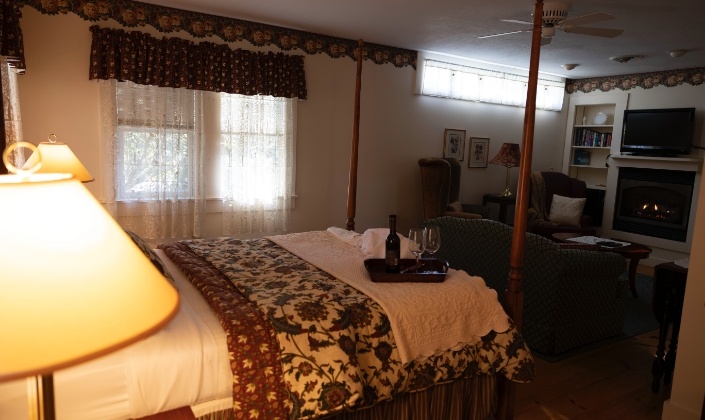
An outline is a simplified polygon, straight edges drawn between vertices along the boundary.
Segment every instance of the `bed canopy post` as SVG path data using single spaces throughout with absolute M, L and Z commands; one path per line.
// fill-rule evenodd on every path
M 535 121 L 537 83 L 540 52 L 543 8 L 543 0 L 537 0 L 535 5 L 530 60 L 529 74 L 523 131 L 521 160 L 519 167 L 520 171 L 518 184 L 510 260 L 510 269 L 507 289 L 505 293 L 505 311 L 514 321 L 518 330 L 521 331 L 523 307 L 523 293 L 521 289 L 522 271 L 524 263 L 528 204 Z M 508 380 L 500 378 L 500 400 L 498 406 L 498 419 L 512 419 L 514 412 L 516 385 Z
M 352 232 L 355 228 L 355 222 L 357 179 L 358 155 L 359 133 L 360 111 L 360 96 L 361 84 L 362 56 L 363 42 L 360 38 L 358 41 L 358 47 L 356 51 L 356 59 L 357 63 L 354 108 L 354 116 L 352 138 L 348 191 L 347 212 L 347 216 L 346 229 Z

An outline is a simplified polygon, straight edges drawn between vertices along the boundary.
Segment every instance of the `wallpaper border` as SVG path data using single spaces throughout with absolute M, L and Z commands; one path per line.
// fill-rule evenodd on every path
M 599 90 L 605 92 L 617 89 L 625 91 L 633 88 L 640 87 L 644 89 L 649 89 L 658 86 L 672 87 L 684 84 L 689 84 L 693 86 L 697 86 L 705 83 L 705 67 L 699 67 L 687 69 L 620 75 L 580 79 L 566 79 L 566 92 L 570 94 L 578 91 L 588 93 Z
M 197 38 L 216 36 L 227 42 L 248 41 L 255 46 L 266 46 L 273 45 L 284 51 L 300 50 L 310 55 L 325 54 L 333 58 L 348 57 L 354 61 L 358 41 L 318 34 L 253 22 L 143 3 L 130 0 L 17 0 L 22 5 L 28 5 L 46 15 L 51 15 L 73 13 L 87 21 L 96 22 L 112 19 L 128 28 L 150 26 L 163 33 L 172 33 L 182 30 Z M 390 63 L 399 68 L 410 66 L 416 70 L 417 51 L 364 42 L 363 49 L 363 60 L 368 60 L 380 65 Z

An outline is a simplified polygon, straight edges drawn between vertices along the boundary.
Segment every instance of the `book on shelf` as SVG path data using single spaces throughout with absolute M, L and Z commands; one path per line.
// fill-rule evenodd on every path
M 576 150 L 574 154 L 574 157 L 573 164 L 578 165 L 585 166 L 589 165 L 590 161 L 590 152 L 586 150 Z
M 575 132 L 573 145 L 587 147 L 610 147 L 612 140 L 612 133 L 605 133 L 599 132 L 585 128 L 576 128 Z

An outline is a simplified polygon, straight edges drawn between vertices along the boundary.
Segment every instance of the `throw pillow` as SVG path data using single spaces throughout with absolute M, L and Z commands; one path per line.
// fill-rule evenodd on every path
M 582 214 L 586 199 L 584 198 L 570 198 L 554 194 L 553 197 L 549 215 L 550 221 L 554 223 L 579 227 Z
M 122 228 L 125 232 L 132 240 L 135 244 L 152 263 L 157 269 L 160 273 L 173 282 L 174 281 L 171 275 L 163 264 L 159 257 L 154 252 L 150 246 L 140 236 L 133 232 L 127 229 Z
M 447 211 L 458 212 L 463 212 L 462 204 L 458 201 L 454 201 L 456 202 L 449 203 L 446 209 Z

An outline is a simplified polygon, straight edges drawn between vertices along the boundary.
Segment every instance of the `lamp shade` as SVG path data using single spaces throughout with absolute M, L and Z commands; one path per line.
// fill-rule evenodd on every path
M 504 143 L 498 153 L 489 163 L 492 164 L 504 166 L 508 168 L 515 167 L 519 166 L 521 156 L 519 144 L 515 143 Z
M 77 179 L 65 174 L 33 174 L 28 176 L 0 175 L 0 296 L 0 382 L 36 375 L 42 375 L 89 360 L 122 348 L 159 330 L 176 314 L 179 304 L 179 296 L 174 286 L 166 280 L 112 218 Z
M 81 182 L 89 182 L 94 181 L 94 178 L 74 154 L 66 143 L 52 141 L 54 142 L 41 142 L 37 147 L 39 154 L 33 153 L 24 165 L 25 168 L 34 166 L 41 159 L 41 166 L 35 173 L 69 173 L 73 175 Z

